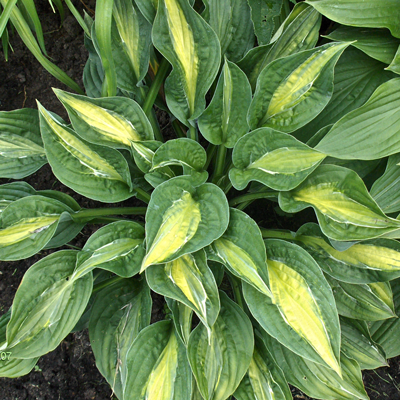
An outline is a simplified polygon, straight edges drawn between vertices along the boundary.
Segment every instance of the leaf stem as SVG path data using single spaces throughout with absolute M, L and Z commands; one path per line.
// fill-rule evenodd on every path
M 293 234 L 289 231 L 279 230 L 272 230 L 261 228 L 260 228 L 262 235 L 263 238 L 274 238 L 286 240 L 293 240 L 295 239 Z
M 151 196 L 147 192 L 142 189 L 138 187 L 135 187 L 136 195 L 137 198 L 148 204 L 150 202 Z
M 223 174 L 227 149 L 222 143 L 218 148 L 217 151 L 216 167 L 213 179 L 213 183 L 216 183 Z
M 196 127 L 194 126 L 190 125 L 188 133 L 188 138 L 193 139 L 191 140 L 197 141 L 197 136 Z
M 119 207 L 115 208 L 105 208 L 89 209 L 85 209 L 78 211 L 71 215 L 74 221 L 78 222 L 82 222 L 90 220 L 97 217 L 100 217 L 116 215 L 143 215 L 147 212 L 147 207 Z
M 175 119 L 172 123 L 172 126 L 175 132 L 177 137 L 180 138 L 185 138 L 186 136 L 181 128 L 181 126 L 179 122 Z
M 207 158 L 206 165 L 205 163 L 204 169 L 207 170 L 214 156 L 217 149 L 218 148 L 214 145 L 210 143 L 207 148 L 206 150 Z
M 237 197 L 229 201 L 229 205 L 232 207 L 244 202 L 246 202 L 262 198 L 276 198 L 278 194 L 278 192 L 273 190 L 267 190 L 262 192 L 254 193 L 250 193 L 243 195 Z

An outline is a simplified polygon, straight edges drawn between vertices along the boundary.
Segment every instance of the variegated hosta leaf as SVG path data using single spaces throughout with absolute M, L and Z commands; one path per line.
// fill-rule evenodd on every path
M 331 286 L 334 294 L 337 308 L 339 314 L 349 318 L 370 321 L 375 321 L 395 317 L 393 301 L 391 297 L 388 304 L 386 296 L 383 298 L 368 285 L 375 285 L 373 284 L 350 284 L 338 281 L 330 277 L 326 277 Z
M 18 199 L 36 194 L 36 190 L 35 190 L 27 183 L 23 181 L 18 182 L 14 182 L 0 185 L 0 213 L 2 213 L 7 206 Z
M 384 174 L 375 181 L 371 188 L 370 194 L 385 213 L 392 213 L 400 211 L 400 154 L 396 154 L 389 157 Z
M 124 392 L 127 378 L 129 374 L 127 363 L 127 357 L 133 342 L 141 330 L 150 324 L 152 302 L 149 289 L 144 280 L 138 281 L 124 279 L 116 282 L 106 287 L 99 292 L 93 305 L 90 318 L 89 329 L 90 341 L 96 360 L 96 366 L 109 383 L 113 391 L 121 400 L 126 398 Z
M 47 161 L 40 134 L 38 112 L 35 110 L 26 108 L 7 112 L 0 112 L 0 177 L 5 178 L 21 179 L 33 173 L 48 162 Z
M 275 190 L 291 190 L 300 184 L 322 161 L 327 156 L 315 150 L 300 142 L 292 136 L 269 128 L 259 128 L 249 133 L 239 140 L 236 145 L 233 152 L 232 158 L 235 168 L 230 169 L 229 176 L 235 189 L 241 190 L 245 188 L 250 181 L 257 181 Z
M 135 162 L 138 167 L 142 172 L 147 173 L 151 170 L 152 165 L 152 161 L 156 150 L 162 145 L 162 142 L 157 141 L 153 140 L 147 141 L 131 141 L 131 152 Z
M 74 272 L 74 278 L 80 277 L 86 274 L 93 269 L 98 268 L 110 271 L 124 278 L 132 277 L 139 272 L 142 260 L 145 254 L 145 250 L 143 245 L 144 239 L 144 228 L 138 223 L 131 221 L 117 221 L 101 228 L 94 233 L 88 240 L 82 250 L 78 255 L 77 266 Z
M 308 140 L 321 129 L 335 123 L 342 117 L 351 111 L 363 105 L 370 97 L 375 90 L 383 83 L 396 76 L 390 72 L 383 69 L 387 66 L 382 63 L 369 57 L 351 45 L 344 52 L 336 64 L 334 74 L 334 89 L 331 100 L 318 116 L 297 131 L 293 133 L 295 137 L 304 142 Z M 318 142 L 323 138 L 323 134 L 312 147 L 316 146 Z
M 134 342 L 133 342 L 127 355 L 127 369 L 128 373 L 125 382 L 123 400 L 148 400 L 152 399 L 163 400 L 173 400 L 190 399 L 191 396 L 192 376 L 187 358 L 186 349 L 177 334 L 171 321 L 160 321 L 142 330 Z
M 250 16 L 250 7 L 246 1 L 236 0 L 204 0 L 205 10 L 202 16 L 206 20 L 216 33 L 221 45 L 221 54 L 226 56 L 230 61 L 235 62 L 242 58 L 246 54 L 249 49 L 253 47 L 255 38 L 254 35 L 252 22 Z
M 154 138 L 152 127 L 146 116 L 140 106 L 134 101 L 130 99 L 121 97 L 113 97 L 94 99 L 84 96 L 71 94 L 55 88 L 54 91 L 67 110 L 73 126 L 76 131 L 81 137 L 90 142 L 95 144 L 117 148 L 123 148 L 130 150 L 131 146 L 131 142 L 139 142 L 143 140 L 150 140 Z
M 248 285 L 244 284 L 243 293 L 250 310 L 254 316 L 266 331 L 295 353 L 308 359 L 331 368 L 339 374 L 341 373 L 339 362 L 340 340 L 340 333 L 339 320 L 332 291 L 322 272 L 317 264 L 307 252 L 296 245 L 279 240 L 265 240 L 268 257 L 268 267 L 270 286 L 273 297 L 271 299 Z
M 138 84 L 143 80 L 148 70 L 150 57 L 151 35 L 151 24 L 144 18 L 142 14 L 137 8 L 136 4 L 130 0 L 114 0 L 113 10 L 113 14 L 121 40 L 134 72 L 137 83 Z
M 244 71 L 249 79 L 253 92 L 255 89 L 258 76 L 265 67 L 274 60 L 294 54 L 304 50 L 307 50 L 315 47 L 319 36 L 319 31 L 321 23 L 321 15 L 311 7 L 303 3 L 298 3 L 294 8 L 291 13 L 279 29 L 272 44 L 255 47 L 248 52 L 243 59 L 238 62 L 238 66 Z
M 32 195 L 22 198 L 11 203 L 1 214 L 0 247 L 0 260 L 18 260 L 30 257 L 44 248 L 54 235 L 57 229 L 62 213 L 73 213 L 72 209 L 59 201 L 41 196 Z
M 292 400 L 292 395 L 284 375 L 282 371 L 260 337 L 256 334 L 255 339 L 255 346 L 252 360 L 250 364 L 248 373 L 242 381 L 234 395 L 237 400 Z
M 330 238 L 338 241 L 361 240 L 375 238 L 399 228 L 400 222 L 385 215 L 370 195 L 360 177 L 353 171 L 342 167 L 331 165 L 320 165 L 306 180 L 293 190 L 279 193 L 279 205 L 286 212 L 297 212 L 311 206 L 315 210 L 322 232 Z
M 230 216 L 228 228 L 221 237 L 214 242 L 211 247 L 212 253 L 216 260 L 225 265 L 231 273 L 253 286 L 262 293 L 267 296 L 271 297 L 271 292 L 268 286 L 268 273 L 266 263 L 266 252 L 265 247 L 260 230 L 256 222 L 243 212 L 234 208 L 230 208 Z
M 349 43 L 327 44 L 318 48 L 305 51 L 273 61 L 261 72 L 257 82 L 257 86 L 254 97 L 249 109 L 248 120 L 251 129 L 267 126 L 288 133 L 294 131 L 307 123 L 317 116 L 328 103 L 332 95 L 333 87 L 333 70 L 338 59 Z
M 147 253 L 141 268 L 141 272 L 152 264 L 165 263 L 176 259 L 185 254 L 192 253 L 208 245 L 221 236 L 228 226 L 229 216 L 228 204 L 224 193 L 215 185 L 208 183 L 193 188 L 189 177 L 182 176 L 174 178 L 158 186 L 152 194 L 146 215 L 146 235 Z
M 341 350 L 347 357 L 357 361 L 361 369 L 375 369 L 384 366 L 388 366 L 385 354 L 381 347 L 372 340 L 368 327 L 365 321 L 358 321 L 342 317 L 340 317 L 342 338 L 341 345 Z
M 177 335 L 179 336 L 183 343 L 187 346 L 189 336 L 191 332 L 192 322 L 193 310 L 182 303 L 169 297 L 165 297 L 166 302 L 172 314 L 172 317 Z
M 389 239 L 374 239 L 353 244 L 347 249 L 340 251 L 331 246 L 328 240 L 322 233 L 319 225 L 312 223 L 307 223 L 300 228 L 294 237 L 295 242 L 308 251 L 323 270 L 328 274 L 334 278 L 341 281 L 354 284 L 369 283 L 391 280 L 400 276 L 400 244 L 398 241 Z
M 254 346 L 253 330 L 249 319 L 239 306 L 227 297 L 224 292 L 220 292 L 221 304 L 221 311 L 212 329 L 210 335 L 205 326 L 201 324 L 190 334 L 188 345 L 188 357 L 191 368 L 196 379 L 199 390 L 205 400 L 224 400 L 233 394 L 246 372 L 250 364 Z
M 204 250 L 197 251 L 199 252 L 184 255 L 173 261 L 160 265 L 150 266 L 146 271 L 146 278 L 151 289 L 156 292 L 167 297 L 175 299 L 183 303 L 194 311 L 205 326 L 210 330 L 218 315 L 220 307 L 218 289 L 213 274 L 207 264 L 206 255 Z
M 359 28 L 348 26 L 344 26 L 342 25 L 325 37 L 335 41 L 339 41 L 343 42 L 348 41 L 354 42 L 352 45 L 365 53 L 369 56 L 382 62 L 387 64 L 391 63 L 400 44 L 400 40 L 395 38 L 385 29 L 377 29 Z
M 7 341 L 0 349 L 12 352 L 13 357 L 20 358 L 31 358 L 38 357 L 55 349 L 59 344 L 70 332 L 77 323 L 87 304 L 92 290 L 92 274 L 90 273 L 78 280 L 70 279 L 75 267 L 78 252 L 71 250 L 63 250 L 45 257 L 33 265 L 26 273 L 17 291 L 13 302 L 10 322 L 7 327 Z
M 387 0 L 383 3 L 379 0 L 364 0 L 362 8 L 357 0 L 305 0 L 311 5 L 327 18 L 345 25 L 365 27 L 376 28 L 388 28 L 391 32 L 393 36 L 400 38 L 400 27 L 398 23 L 400 16 L 399 0 Z M 379 8 L 379 13 L 375 12 Z
M 187 0 L 160 0 L 158 9 L 152 32 L 153 44 L 173 66 L 173 70 L 165 82 L 165 91 L 167 105 L 173 114 L 186 125 L 201 114 L 205 107 L 205 95 L 213 82 L 220 65 L 220 47 L 217 35 L 207 23 L 192 8 Z
M 367 102 L 362 106 L 348 113 L 338 121 L 316 147 L 316 149 L 334 157 L 344 159 L 359 159 L 366 160 L 379 159 L 400 152 L 400 140 L 398 139 L 400 131 L 400 78 L 396 78 L 384 83 L 378 87 Z M 376 140 L 378 132 L 380 140 Z
M 73 131 L 52 114 L 47 111 L 39 104 L 42 137 L 44 142 L 47 157 L 55 175 L 60 181 L 80 194 L 99 201 L 108 202 L 115 202 L 124 200 L 132 196 L 132 182 L 127 162 L 123 156 L 116 150 L 92 144 L 82 139 Z
M 340 359 L 342 370 L 342 378 L 331 370 L 319 364 L 314 363 L 304 358 L 300 357 L 283 346 L 276 340 L 269 336 L 265 335 L 263 336 L 268 348 L 283 371 L 289 383 L 300 389 L 309 396 L 316 398 L 327 400 L 336 400 L 340 399 L 347 400 L 370 400 L 363 386 L 362 376 L 360 368 L 356 361 L 348 358 L 342 353 Z
M 226 60 L 223 68 L 212 100 L 207 108 L 200 117 L 198 121 L 200 131 L 205 138 L 214 145 L 224 145 L 225 147 L 232 148 L 240 137 L 246 134 L 249 129 L 246 119 L 252 96 L 250 85 L 245 74 L 234 64 Z
M 381 345 L 385 352 L 387 358 L 397 357 L 400 353 L 399 345 L 400 335 L 400 318 L 391 318 L 381 321 L 373 322 L 370 327 L 371 334 L 374 341 Z M 400 315 L 400 279 L 396 279 L 391 282 L 391 286 L 393 293 L 394 305 L 396 314 Z

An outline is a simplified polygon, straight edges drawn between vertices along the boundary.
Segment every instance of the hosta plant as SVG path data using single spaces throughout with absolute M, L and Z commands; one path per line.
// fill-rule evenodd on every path
M 83 77 L 87 96 L 54 90 L 70 117 L 67 122 L 38 103 L 38 110 L 26 109 L 0 113 L 0 173 L 3 178 L 23 179 L 48 162 L 57 179 L 79 194 L 106 204 L 126 201 L 124 206 L 84 209 L 69 195 L 51 190 L 37 191 L 21 180 L 0 185 L 0 260 L 13 261 L 27 258 L 45 249 L 55 249 L 70 243 L 86 224 L 103 223 L 81 249 L 62 248 L 41 259 L 27 271 L 18 289 L 11 309 L 0 318 L 0 351 L 8 357 L 0 363 L 0 376 L 14 377 L 29 373 L 41 356 L 56 348 L 69 332 L 88 328 L 97 366 L 119 400 L 253 400 L 292 399 L 288 382 L 312 397 L 323 399 L 367 399 L 360 371 L 386 365 L 387 359 L 400 354 L 400 279 L 400 182 L 400 23 L 400 0 L 308 0 L 304 2 L 237 0 L 134 0 L 97 0 L 95 21 L 85 18 L 92 35 L 84 37 L 89 54 Z M 309 208 L 309 221 L 295 231 L 271 229 L 261 218 L 260 204 L 275 207 L 283 229 L 288 216 Z M 160 130 L 153 105 L 168 113 L 176 136 L 166 138 Z M 164 319 L 151 324 L 152 291 L 165 298 Z

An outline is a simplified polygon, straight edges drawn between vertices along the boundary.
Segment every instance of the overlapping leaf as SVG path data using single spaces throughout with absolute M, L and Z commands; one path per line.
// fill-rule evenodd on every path
M 13 202 L 23 197 L 34 195 L 37 193 L 28 183 L 22 181 L 20 182 L 14 182 L 0 185 L 0 212 L 3 212 L 6 207 Z

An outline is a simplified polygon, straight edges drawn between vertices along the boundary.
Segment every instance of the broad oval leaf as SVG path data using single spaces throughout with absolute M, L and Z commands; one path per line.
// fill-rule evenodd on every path
M 173 66 L 173 70 L 165 82 L 165 91 L 167 104 L 172 113 L 182 122 L 188 126 L 190 120 L 197 118 L 203 111 L 205 107 L 205 95 L 213 82 L 220 65 L 221 51 L 217 35 L 201 16 L 194 11 L 187 0 L 160 0 L 156 16 L 153 26 L 152 37 L 154 45 Z
M 248 121 L 251 129 L 268 126 L 287 133 L 294 131 L 307 123 L 317 116 L 328 103 L 332 95 L 333 87 L 333 73 L 336 62 L 349 43 L 329 44 L 279 59 L 271 63 L 261 72 L 257 82 L 257 87 L 248 114 Z
M 369 194 L 361 178 L 353 171 L 342 167 L 331 165 L 321 165 L 301 184 L 291 191 L 279 193 L 279 205 L 286 212 L 297 212 L 309 206 L 314 207 L 322 232 L 330 238 L 338 241 L 370 239 L 398 229 L 400 222 L 385 215 Z
M 141 268 L 141 272 L 146 269 L 149 265 L 168 262 L 178 258 L 183 255 L 194 252 L 208 245 L 221 236 L 228 226 L 229 216 L 229 207 L 224 193 L 215 185 L 208 183 L 193 188 L 189 177 L 175 177 L 158 186 L 152 194 L 146 215 L 146 233 L 147 253 Z
M 56 348 L 59 344 L 70 332 L 77 323 L 87 304 L 92 290 L 92 274 L 90 273 L 78 280 L 70 279 L 75 267 L 78 252 L 71 250 L 62 250 L 46 257 L 34 264 L 26 273 L 18 289 L 13 302 L 10 322 L 7 327 L 7 347 L 17 358 L 32 358 L 41 356 Z
M 195 312 L 204 325 L 210 330 L 219 314 L 220 304 L 218 290 L 213 274 L 207 264 L 206 256 L 203 249 L 195 253 L 187 254 L 165 264 L 152 266 L 146 269 L 146 278 L 151 289 L 158 293 L 167 297 L 175 299 L 183 303 Z
M 227 297 L 224 292 L 220 292 L 221 306 L 221 311 L 211 331 L 210 335 L 204 325 L 200 325 L 190 334 L 188 345 L 188 357 L 191 368 L 196 379 L 199 390 L 205 400 L 224 400 L 233 394 L 246 372 L 251 361 L 254 345 L 253 330 L 249 319 L 239 306 Z
M 323 161 L 326 156 L 324 154 L 314 150 L 299 141 L 290 135 L 268 128 L 259 128 L 249 133 L 238 141 L 233 151 L 232 160 L 235 167 L 230 170 L 229 176 L 234 187 L 239 190 L 244 189 L 250 181 L 257 181 L 275 190 L 291 190 L 297 186 Z
M 362 106 L 348 113 L 338 121 L 316 147 L 316 149 L 334 157 L 342 159 L 355 159 L 370 160 L 382 158 L 400 152 L 400 142 L 399 138 L 400 128 L 400 78 L 396 78 L 384 83 L 378 87 L 367 102 Z M 380 141 L 375 140 L 377 133 L 379 133 Z
M 270 285 L 273 298 L 268 298 L 244 283 L 243 293 L 250 310 L 254 316 L 266 331 L 295 353 L 308 359 L 331 368 L 339 374 L 341 373 L 339 361 L 340 341 L 340 331 L 339 320 L 332 291 L 322 272 L 319 267 L 309 254 L 299 246 L 279 240 L 271 239 L 265 241 L 268 257 L 268 266 Z
M 59 121 L 39 104 L 42 137 L 45 145 L 46 154 L 54 174 L 63 183 L 77 192 L 85 196 L 96 200 L 110 203 L 124 200 L 132 196 L 132 182 L 127 162 L 121 154 L 116 150 L 88 143 L 82 139 L 72 130 Z
M 262 293 L 271 297 L 271 292 L 268 286 L 268 273 L 266 263 L 266 252 L 265 247 L 260 230 L 256 222 L 243 212 L 234 208 L 230 208 L 230 216 L 228 228 L 221 237 L 211 244 L 211 248 L 217 259 L 227 267 L 230 272 L 244 281 L 253 286 Z M 243 235 L 244 231 L 247 234 Z
M 207 108 L 200 117 L 198 121 L 200 133 L 211 143 L 215 145 L 224 145 L 225 147 L 232 148 L 240 137 L 246 134 L 249 129 L 246 119 L 247 112 L 252 98 L 251 88 L 245 74 L 234 64 L 226 60 L 223 68 L 212 100 Z
M 92 307 L 89 326 L 90 341 L 96 360 L 96 366 L 109 383 L 118 398 L 123 399 L 126 380 L 129 373 L 127 369 L 127 356 L 133 343 L 140 331 L 150 324 L 152 302 L 149 289 L 145 282 L 123 279 L 106 287 L 99 292 Z

